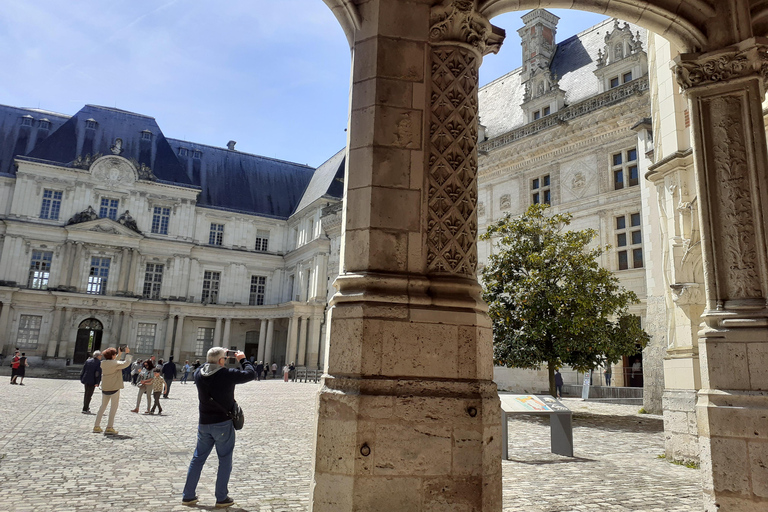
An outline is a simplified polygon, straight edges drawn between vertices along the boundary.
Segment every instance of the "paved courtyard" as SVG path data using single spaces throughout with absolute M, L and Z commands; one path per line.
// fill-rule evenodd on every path
M 170 400 L 162 400 L 164 416 L 135 415 L 129 412 L 135 404 L 137 389 L 129 385 L 123 390 L 115 426 L 120 435 L 112 437 L 91 433 L 94 417 L 80 414 L 83 390 L 77 381 L 26 378 L 24 387 L 8 385 L 7 376 L 0 385 L 0 485 L 3 511 L 106 511 L 191 510 L 180 505 L 181 492 L 195 440 L 197 413 L 194 385 L 172 384 Z M 504 511 L 537 512 L 598 511 L 702 511 L 698 471 L 668 463 L 656 457 L 664 451 L 660 416 L 637 415 L 635 406 L 604 405 L 565 399 L 566 404 L 574 410 L 575 459 L 550 455 L 548 422 L 534 417 L 510 421 L 510 461 L 504 461 Z M 313 410 L 316 385 L 270 381 L 238 386 L 237 398 L 246 412 L 246 426 L 238 435 L 230 492 L 236 501 L 235 511 L 268 512 L 308 510 L 313 432 Z M 203 472 L 198 492 L 201 499 L 197 510 L 214 509 L 215 453 Z M 97 390 L 90 409 L 96 410 L 101 398 Z

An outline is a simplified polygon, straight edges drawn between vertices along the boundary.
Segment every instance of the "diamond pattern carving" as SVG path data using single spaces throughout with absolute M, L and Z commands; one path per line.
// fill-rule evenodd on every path
M 431 74 L 432 78 L 428 202 L 429 206 L 427 263 L 429 273 L 441 273 L 474 275 L 477 267 L 477 157 L 476 150 L 478 114 L 477 54 L 461 46 L 433 46 L 431 57 Z

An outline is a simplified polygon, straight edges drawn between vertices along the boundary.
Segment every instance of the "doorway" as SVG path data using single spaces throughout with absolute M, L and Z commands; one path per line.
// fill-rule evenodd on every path
M 73 359 L 73 364 L 81 364 L 86 361 L 93 351 L 101 349 L 101 345 L 103 330 L 103 326 L 101 322 L 94 318 L 89 318 L 80 323 L 78 328 Z

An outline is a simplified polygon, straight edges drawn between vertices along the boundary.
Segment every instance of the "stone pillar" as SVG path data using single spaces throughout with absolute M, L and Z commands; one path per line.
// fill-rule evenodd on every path
M 128 262 L 129 248 L 124 247 L 121 252 L 120 265 L 120 269 L 117 282 L 118 286 L 116 289 L 117 292 L 123 292 L 127 290 L 126 281 L 126 275 L 128 271 L 129 264 Z
M 321 316 L 313 315 L 310 319 L 307 347 L 306 359 L 304 364 L 309 368 L 315 369 L 319 368 L 320 335 L 320 330 Z
M 269 364 L 271 365 L 273 339 L 274 335 L 274 319 L 269 319 L 268 322 L 267 332 L 265 344 L 265 356 L 264 363 L 265 365 Z
M 437 7 L 404 0 L 373 0 L 359 4 L 361 26 L 353 35 L 353 68 L 341 270 L 331 308 L 327 367 L 319 393 L 312 498 L 313 512 L 390 509 L 403 511 L 430 510 L 501 511 L 500 404 L 493 379 L 491 326 L 476 278 L 477 252 L 477 183 L 478 69 L 484 53 L 498 50 L 503 35 L 474 10 L 474 2 L 448 1 Z
M 217 316 L 214 331 L 213 346 L 221 346 L 219 342 L 221 338 L 221 332 L 222 318 L 218 317 Z
M 180 347 L 183 342 L 183 327 L 185 316 L 183 315 L 178 315 L 178 319 L 176 325 L 176 329 L 175 340 L 174 342 L 177 347 Z
M 683 54 L 676 59 L 676 78 L 689 99 L 694 145 L 694 162 L 697 175 L 706 307 L 702 316 L 705 326 L 699 333 L 699 353 L 701 372 L 701 388 L 698 394 L 697 413 L 705 510 L 768 510 L 768 320 L 768 253 L 766 249 L 766 221 L 768 217 L 768 152 L 761 104 L 764 97 L 764 70 L 768 65 L 768 39 L 754 38 L 730 47 L 705 54 Z
M 175 315 L 172 314 L 168 316 L 166 323 L 165 338 L 163 347 L 164 359 L 167 360 L 172 352 L 175 354 L 180 352 L 180 347 L 178 343 L 174 343 L 173 336 L 173 330 L 175 319 Z
M 60 334 L 62 311 L 63 308 L 59 307 L 55 307 L 46 355 L 49 359 L 55 357 L 58 342 Z
M 296 363 L 296 358 L 298 334 L 298 318 L 294 316 L 289 318 L 289 325 L 287 343 L 286 360 L 288 363 L 292 362 Z
M 74 242 L 75 246 L 74 256 L 71 261 L 68 286 L 76 289 L 84 291 L 84 287 L 85 283 L 81 283 L 81 271 L 84 264 L 90 265 L 90 261 L 86 262 L 83 259 L 84 247 L 83 243 L 78 242 Z
M 71 342 L 73 345 L 75 340 L 72 337 L 72 324 L 73 308 L 63 308 L 63 317 L 60 330 L 60 340 L 57 346 L 54 357 L 58 358 L 67 356 L 68 346 Z M 106 348 L 106 346 L 102 342 L 102 347 Z
M 266 338 L 267 326 L 267 319 L 261 319 L 259 331 L 259 340 L 257 361 L 264 361 L 265 353 Z
M 229 348 L 230 338 L 231 324 L 232 318 L 224 318 L 224 325 L 221 343 L 221 347 Z
M 296 366 L 305 366 L 307 339 L 307 332 L 308 318 L 304 317 L 300 317 L 298 320 L 298 350 L 296 360 Z
M 139 254 L 137 249 L 131 249 L 130 252 L 129 263 L 129 267 L 127 275 L 127 282 L 125 288 L 126 294 L 131 295 L 135 293 L 136 272 L 138 267 L 139 259 Z

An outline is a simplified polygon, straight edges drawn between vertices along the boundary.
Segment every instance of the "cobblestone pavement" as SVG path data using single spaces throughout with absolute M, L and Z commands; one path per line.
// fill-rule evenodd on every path
M 106 511 L 191 510 L 179 504 L 186 471 L 195 443 L 197 414 L 194 385 L 172 384 L 170 399 L 162 400 L 163 416 L 132 415 L 137 389 L 129 385 L 122 392 L 115 426 L 120 434 L 112 437 L 91 433 L 94 417 L 81 414 L 83 387 L 76 381 L 27 378 L 23 387 L 0 382 L 0 509 L 10 511 Z M 664 451 L 660 416 L 636 415 L 636 407 L 586 403 L 573 399 L 564 400 L 575 411 L 574 422 L 575 459 L 550 455 L 548 422 L 531 416 L 510 421 L 510 461 L 503 462 L 505 511 L 545 512 L 588 511 L 701 511 L 698 471 L 670 464 L 656 457 Z M 236 395 L 246 414 L 246 427 L 238 433 L 230 491 L 236 502 L 233 511 L 266 512 L 308 510 L 311 475 L 314 411 L 316 385 L 270 381 L 238 386 Z M 201 501 L 196 510 L 213 510 L 216 461 L 214 453 L 203 471 L 198 491 Z M 97 390 L 90 408 L 96 410 L 101 398 Z

